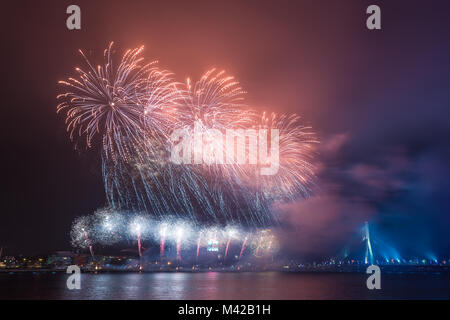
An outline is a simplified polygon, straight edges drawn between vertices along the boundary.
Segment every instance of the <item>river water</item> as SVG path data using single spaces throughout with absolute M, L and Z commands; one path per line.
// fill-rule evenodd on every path
M 0 273 L 0 299 L 164 299 L 179 299 L 183 300 L 204 299 L 235 299 L 239 300 L 252 299 L 410 299 L 450 299 L 450 273 L 434 274 L 381 274 L 381 290 L 368 290 L 366 286 L 367 275 L 355 273 L 288 273 L 272 272 L 250 273 L 223 273 L 219 272 L 197 273 L 119 273 L 81 274 L 81 290 L 67 290 L 66 281 L 69 275 L 62 273 L 45 273 L 17 272 L 13 274 Z

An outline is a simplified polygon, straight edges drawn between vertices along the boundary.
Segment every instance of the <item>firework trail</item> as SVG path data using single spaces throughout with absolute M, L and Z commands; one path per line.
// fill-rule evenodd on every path
M 196 262 L 198 262 L 199 255 L 201 242 L 202 233 L 200 231 L 197 241 L 196 257 Z
M 92 257 L 94 257 L 93 247 L 92 244 L 91 244 L 87 233 L 86 230 L 83 229 L 82 231 L 84 232 L 84 235 L 86 239 L 87 244 L 88 242 L 90 252 Z
M 167 229 L 167 224 L 164 223 L 161 227 L 160 232 L 160 257 L 161 261 L 164 255 L 165 249 L 165 241 Z
M 233 245 L 232 239 L 242 239 L 243 243 L 239 257 L 241 259 L 248 244 L 249 239 L 260 239 L 260 250 L 271 250 L 273 239 L 270 230 L 252 231 L 245 236 L 241 238 L 242 232 L 238 231 L 235 225 L 229 225 L 224 227 L 223 231 L 214 226 L 206 227 L 199 225 L 194 225 L 188 220 L 154 220 L 149 214 L 141 214 L 135 215 L 125 212 L 116 212 L 109 208 L 104 208 L 98 210 L 91 215 L 77 218 L 73 224 L 71 234 L 73 246 L 84 249 L 90 248 L 92 256 L 95 256 L 91 246 L 95 243 L 104 246 L 121 243 L 136 246 L 136 240 L 139 258 L 139 270 L 143 268 L 142 259 L 144 252 L 143 241 L 150 241 L 160 248 L 161 260 L 164 254 L 163 248 L 166 239 L 174 240 L 176 247 L 176 259 L 178 264 L 182 264 L 182 250 L 188 250 L 199 264 L 201 243 L 206 237 L 213 248 L 217 249 L 217 244 L 227 242 L 224 261 Z
M 232 238 L 236 236 L 236 232 L 234 228 L 228 228 L 227 233 L 226 231 L 227 241 L 224 256 L 224 260 L 225 260 L 228 254 L 229 247 L 231 242 Z
M 302 126 L 299 115 L 278 115 L 274 113 L 267 117 L 264 112 L 258 129 L 266 129 L 275 128 L 279 130 L 279 168 L 277 174 L 273 175 L 263 175 L 259 176 L 258 187 L 260 193 L 266 195 L 272 200 L 295 200 L 299 197 L 305 197 L 309 195 L 311 184 L 314 179 L 314 167 L 312 163 L 315 146 L 319 142 L 309 126 Z
M 131 152 L 129 143 L 138 143 L 144 139 L 143 121 L 142 116 L 144 106 L 136 102 L 137 91 L 143 88 L 142 82 L 146 80 L 146 73 L 152 68 L 151 64 L 142 66 L 143 58 L 139 57 L 144 47 L 126 51 L 117 68 L 113 68 L 112 51 L 113 45 L 112 41 L 104 53 L 104 65 L 95 67 L 91 64 L 84 53 L 80 51 L 88 67 L 87 72 L 77 67 L 78 79 L 70 78 L 66 81 L 59 81 L 61 85 L 67 86 L 71 91 L 56 97 L 63 100 L 57 107 L 57 112 L 66 111 L 66 118 L 67 130 L 70 134 L 70 139 L 74 139 L 76 135 L 85 137 L 87 147 L 91 147 L 95 136 L 100 133 L 102 137 L 103 149 L 106 156 L 115 160 L 128 158 Z
M 249 237 L 245 237 L 244 241 L 242 245 L 239 257 L 239 261 L 240 260 L 244 252 L 248 238 Z
M 102 160 L 102 168 L 105 190 L 108 202 L 112 207 L 125 209 L 133 211 L 140 211 L 151 212 L 161 218 L 168 212 L 175 212 L 180 210 L 179 206 L 173 205 L 172 201 L 167 201 L 165 191 L 168 181 L 164 173 L 168 164 L 168 147 L 169 135 L 176 115 L 174 107 L 180 99 L 181 92 L 177 87 L 177 83 L 173 81 L 171 73 L 153 68 L 146 79 L 138 85 L 145 88 L 137 91 L 137 104 L 143 106 L 144 134 L 140 141 L 130 143 L 133 147 L 131 156 L 126 161 L 110 162 L 105 156 Z
M 158 147 L 167 141 L 167 135 L 174 120 L 173 107 L 181 94 L 169 72 L 158 69 L 155 62 L 143 65 L 143 58 L 139 57 L 144 47 L 126 51 L 116 68 L 113 62 L 113 42 L 104 52 L 104 66 L 94 67 L 84 53 L 80 51 L 88 67 L 87 72 L 77 67 L 78 79 L 72 78 L 58 83 L 71 90 L 58 96 L 62 101 L 57 107 L 57 112 L 66 111 L 66 124 L 72 140 L 77 136 L 84 136 L 87 147 L 91 147 L 96 136 L 100 136 L 103 147 L 102 158 L 105 189 L 109 205 L 115 209 L 142 210 L 158 209 L 168 211 L 168 205 L 152 208 L 137 206 L 149 191 L 147 185 L 156 185 L 153 189 L 160 192 L 151 194 L 149 203 L 161 196 L 162 185 L 151 170 L 159 171 L 159 167 L 148 165 L 150 161 L 159 162 L 160 158 Z
M 67 128 L 71 138 L 84 137 L 88 148 L 92 147 L 95 141 L 102 142 L 102 171 L 107 202 L 112 211 L 144 212 L 159 220 L 172 216 L 186 218 L 194 222 L 203 222 L 223 224 L 233 223 L 250 226 L 266 226 L 277 223 L 270 207 L 277 201 L 292 201 L 309 194 L 314 171 L 311 162 L 317 140 L 309 127 L 301 126 L 297 116 L 275 115 L 259 117 L 244 105 L 244 91 L 233 77 L 215 69 L 208 70 L 195 84 L 188 78 L 185 87 L 174 81 L 172 73 L 158 68 L 155 62 L 145 64 L 141 54 L 143 47 L 126 51 L 117 65 L 113 63 L 113 43 L 104 52 L 104 64 L 94 67 L 84 53 L 80 51 L 87 65 L 86 71 L 76 67 L 78 77 L 59 82 L 69 90 L 57 97 L 63 101 L 57 106 L 57 112 L 65 111 Z M 218 153 L 227 151 L 211 132 L 226 132 L 229 128 L 241 133 L 236 137 L 237 148 L 246 148 L 246 130 L 279 130 L 280 166 L 277 174 L 261 176 L 258 172 L 264 164 L 259 163 L 255 166 L 232 161 L 224 164 L 214 163 L 215 158 L 205 156 L 208 152 L 199 152 L 204 142 Z M 191 164 L 178 165 L 169 160 L 175 142 L 170 139 L 173 130 L 182 130 L 194 137 L 192 144 Z M 107 242 L 119 241 L 118 234 L 106 226 L 99 237 Z M 99 215 L 97 220 L 111 226 L 105 219 L 111 215 Z M 161 253 L 164 253 L 164 237 L 161 237 Z M 74 236 L 75 242 L 82 241 Z
M 254 112 L 246 110 L 243 101 L 243 91 L 235 79 L 213 69 L 204 74 L 200 80 L 192 86 L 188 78 L 185 104 L 179 107 L 184 108 L 177 126 L 192 135 L 193 165 L 188 165 L 189 169 L 183 171 L 187 176 L 188 187 L 195 185 L 193 190 L 209 201 L 203 211 L 210 214 L 213 219 L 218 220 L 217 211 L 221 212 L 220 220 L 229 223 L 234 221 L 241 224 L 265 226 L 273 224 L 275 220 L 271 213 L 271 206 L 276 201 L 292 201 L 308 195 L 314 172 L 311 163 L 314 145 L 318 142 L 309 127 L 301 126 L 299 116 L 272 115 L 268 118 L 265 113 L 259 119 Z M 206 141 L 213 142 L 212 148 L 223 155 L 224 147 L 216 137 L 210 136 L 213 128 L 226 133 L 227 128 L 232 128 L 239 133 L 236 137 L 237 149 L 245 150 L 248 129 L 268 131 L 275 129 L 279 130 L 280 167 L 277 175 L 260 176 L 259 172 L 263 164 L 259 162 L 257 166 L 237 163 L 233 161 L 222 164 L 213 163 L 215 159 L 206 159 L 197 150 L 202 150 L 201 143 Z M 193 173 L 202 178 L 201 183 L 196 184 L 197 179 L 193 177 Z
M 180 262 L 181 262 L 181 240 L 183 235 L 183 231 L 182 227 L 178 227 L 177 231 L 176 232 L 176 241 L 177 257 L 177 261 Z
M 230 237 L 227 241 L 226 246 L 224 257 L 224 261 L 226 258 L 228 253 L 229 247 L 231 241 Z
M 104 181 L 108 200 L 111 205 L 132 210 L 152 212 L 157 218 L 162 218 L 171 212 L 180 213 L 183 217 L 188 216 L 194 221 L 208 218 L 214 221 L 243 221 L 249 224 L 262 217 L 267 217 L 267 207 L 264 214 L 258 213 L 264 211 L 261 206 L 255 206 L 252 201 L 252 193 L 242 187 L 239 175 L 240 166 L 232 164 L 226 165 L 178 165 L 168 161 L 171 145 L 167 146 L 155 139 L 145 141 L 141 145 L 148 143 L 158 157 L 143 157 L 143 161 L 130 161 L 109 166 L 104 162 L 103 169 Z M 173 129 L 182 129 L 194 135 L 196 130 L 202 135 L 206 135 L 209 129 L 244 128 L 249 126 L 255 118 L 253 113 L 242 111 L 243 91 L 232 77 L 225 76 L 223 72 L 208 71 L 193 87 L 188 80 L 187 89 L 183 94 L 184 103 L 174 104 L 175 114 L 170 117 L 178 117 Z M 251 212 L 252 217 L 247 217 L 247 212 Z
M 261 236 L 258 241 L 258 243 L 257 247 L 255 251 L 255 255 L 258 256 L 259 256 L 260 252 L 260 250 L 263 238 L 261 237 L 263 236 Z
M 123 240 L 123 236 L 120 231 L 120 229 L 124 223 L 124 217 L 126 213 L 117 211 L 111 208 L 106 207 L 98 210 L 93 214 L 92 219 L 92 225 L 91 229 L 95 230 L 95 234 L 98 242 L 102 245 L 110 245 L 119 242 Z
M 272 247 L 273 240 L 271 239 L 269 242 L 267 249 L 267 252 L 271 252 L 270 251 Z
M 231 76 L 227 76 L 223 70 L 218 72 L 215 68 L 206 72 L 193 86 L 189 77 L 186 84 L 186 92 L 183 96 L 184 100 L 184 104 L 180 105 L 178 127 L 192 130 L 196 124 L 198 130 L 204 130 L 213 128 L 217 129 L 236 128 L 245 128 L 252 122 L 253 114 L 243 109 L 244 105 L 244 92 L 237 81 Z
M 224 145 L 210 132 L 225 132 L 230 128 L 243 130 L 250 127 L 255 118 L 254 112 L 247 110 L 244 101 L 244 92 L 237 81 L 223 71 L 212 69 L 204 73 L 200 80 L 192 84 L 189 78 L 187 80 L 184 104 L 180 105 L 180 119 L 175 129 L 181 129 L 188 133 L 193 139 L 192 144 L 192 165 L 185 165 L 189 170 L 184 171 L 187 175 L 188 186 L 196 185 L 193 191 L 200 195 L 205 195 L 201 201 L 208 204 L 202 209 L 213 219 L 217 221 L 217 213 L 219 209 L 223 216 L 222 220 L 230 222 L 242 218 L 241 206 L 234 206 L 238 203 L 243 204 L 247 201 L 245 197 L 246 192 L 239 187 L 241 184 L 235 182 L 239 177 L 240 166 L 233 163 L 225 164 L 216 164 L 213 159 L 205 158 L 206 151 L 202 144 L 206 141 L 210 148 L 215 149 L 217 154 L 224 154 Z M 249 209 L 247 205 L 242 210 Z
M 72 226 L 71 231 L 71 242 L 74 247 L 84 248 L 82 249 L 89 248 L 92 258 L 94 255 L 93 247 L 93 243 L 88 235 L 88 230 L 92 230 L 92 234 L 95 236 L 94 230 L 95 230 L 92 226 L 92 217 L 89 216 L 85 217 L 80 217 L 76 218 Z
M 129 226 L 132 237 L 134 235 L 137 240 L 138 252 L 140 260 L 140 268 L 142 268 L 141 260 L 142 256 L 142 238 L 144 234 L 149 234 L 150 232 L 151 221 L 146 218 L 146 217 L 142 215 L 139 215 L 134 217 L 130 225 Z
M 212 140 L 208 133 L 210 129 L 223 130 L 227 128 L 243 128 L 251 123 L 252 113 L 243 110 L 243 91 L 236 80 L 232 77 L 225 75 L 224 71 L 217 72 L 214 68 L 204 74 L 194 85 L 188 78 L 186 88 L 183 94 L 183 102 L 177 105 L 178 120 L 174 126 L 173 130 L 182 130 L 192 137 L 199 136 L 203 138 L 193 140 L 192 152 L 189 156 L 192 164 L 178 165 L 170 162 L 162 171 L 166 181 L 172 182 L 168 185 L 171 194 L 176 194 L 177 210 L 189 215 L 194 221 L 205 218 L 196 216 L 197 211 L 214 221 L 218 220 L 218 211 L 227 216 L 232 211 L 230 201 L 225 201 L 224 193 L 234 193 L 235 191 L 227 185 L 220 185 L 223 176 L 229 176 L 234 169 L 230 166 L 212 164 L 206 165 L 202 163 L 203 159 L 201 152 L 203 140 Z
M 141 242 L 141 235 L 139 231 L 138 236 L 138 247 L 139 257 L 142 257 L 142 251 L 141 247 L 142 249 Z
M 177 249 L 177 261 L 180 262 L 181 260 L 181 239 L 177 239 L 177 245 L 176 243 Z

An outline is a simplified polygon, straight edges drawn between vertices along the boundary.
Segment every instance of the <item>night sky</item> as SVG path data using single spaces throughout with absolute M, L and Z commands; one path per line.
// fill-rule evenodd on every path
M 61 91 L 56 82 L 74 74 L 74 68 L 83 63 L 76 50 L 83 49 L 94 61 L 101 61 L 103 49 L 113 40 L 118 52 L 145 44 L 144 56 L 149 60 L 158 59 L 161 66 L 175 72 L 179 82 L 188 77 L 197 78 L 211 66 L 222 68 L 236 77 L 247 92 L 247 103 L 257 109 L 301 114 L 304 122 L 312 126 L 322 141 L 316 161 L 318 168 L 317 189 L 310 199 L 277 208 L 281 221 L 288 226 L 284 243 L 285 249 L 300 256 L 333 254 L 343 246 L 364 221 L 370 220 L 378 234 L 391 243 L 405 256 L 428 254 L 446 258 L 450 252 L 450 120 L 450 5 L 448 1 L 129 1 L 9 1 L 2 5 L 2 103 L 2 124 L 0 128 L 2 172 L 0 243 L 6 254 L 28 254 L 70 249 L 68 232 L 75 216 L 89 214 L 105 204 L 100 164 L 99 150 L 75 150 L 65 130 L 64 117 L 56 114 L 56 96 Z M 371 3 L 381 6 L 382 30 L 370 31 L 365 27 L 366 9 Z M 71 4 L 80 5 L 82 14 L 81 31 L 69 31 L 66 27 L 66 7 Z

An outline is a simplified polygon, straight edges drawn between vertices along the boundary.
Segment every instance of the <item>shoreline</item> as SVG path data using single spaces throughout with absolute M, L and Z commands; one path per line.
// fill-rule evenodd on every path
M 132 273 L 130 274 L 137 273 L 267 273 L 271 272 L 288 274 L 301 273 L 312 274 L 317 273 L 340 274 L 365 274 L 367 266 L 351 266 L 353 267 L 329 268 L 315 268 L 289 269 L 246 270 L 214 269 L 199 269 L 193 270 L 189 268 L 178 270 L 174 269 L 158 270 L 130 270 L 110 269 L 88 270 L 82 268 L 81 273 L 89 274 L 114 273 Z M 386 274 L 433 274 L 450 273 L 450 266 L 401 266 L 380 266 L 382 272 Z M 62 273 L 66 274 L 66 269 L 52 269 L 29 268 L 25 269 L 0 269 L 0 274 L 45 274 L 49 273 L 51 274 Z

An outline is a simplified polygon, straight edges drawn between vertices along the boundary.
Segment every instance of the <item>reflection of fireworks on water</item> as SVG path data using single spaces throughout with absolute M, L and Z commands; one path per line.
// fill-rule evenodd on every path
M 103 144 L 102 161 L 102 170 L 107 201 L 111 209 L 145 213 L 160 221 L 170 216 L 189 220 L 193 223 L 201 222 L 253 226 L 267 226 L 277 222 L 270 209 L 275 201 L 291 201 L 308 194 L 313 174 L 311 159 L 313 145 L 317 142 L 309 128 L 301 126 L 298 117 L 284 115 L 258 118 L 255 113 L 245 107 L 243 99 L 244 91 L 233 77 L 215 69 L 208 70 L 195 84 L 188 79 L 185 88 L 173 81 L 171 73 L 158 69 L 155 63 L 145 64 L 140 56 L 143 47 L 127 51 L 117 65 L 113 64 L 112 43 L 104 52 L 105 62 L 103 66 L 94 67 L 83 53 L 89 71 L 76 68 L 79 78 L 59 82 L 71 90 L 57 97 L 63 101 L 57 106 L 58 112 L 65 110 L 67 127 L 73 140 L 76 136 L 84 136 L 88 147 L 92 147 L 95 136 L 99 135 Z M 261 176 L 257 173 L 263 164 L 252 165 L 230 162 L 222 164 L 196 162 L 196 151 L 193 152 L 194 164 L 188 165 L 175 164 L 169 161 L 173 141 L 169 138 L 174 129 L 182 129 L 194 134 L 196 130 L 202 135 L 202 139 L 194 139 L 193 144 L 209 141 L 209 147 L 217 147 L 219 151 L 226 151 L 208 134 L 214 129 L 224 132 L 228 129 L 247 131 L 257 129 L 279 129 L 280 165 L 278 174 Z M 109 227 L 102 229 L 103 235 L 98 238 L 107 243 L 123 240 L 117 233 L 107 232 L 108 228 L 124 222 L 110 214 Z M 161 255 L 164 254 L 165 237 L 160 236 Z M 246 137 L 236 137 L 236 141 L 246 144 Z M 87 242 L 86 238 L 82 240 L 72 237 L 76 243 Z M 140 244 L 142 236 L 135 234 Z M 228 239 L 225 248 L 229 247 L 231 239 Z M 229 252 L 225 249 L 225 258 Z

